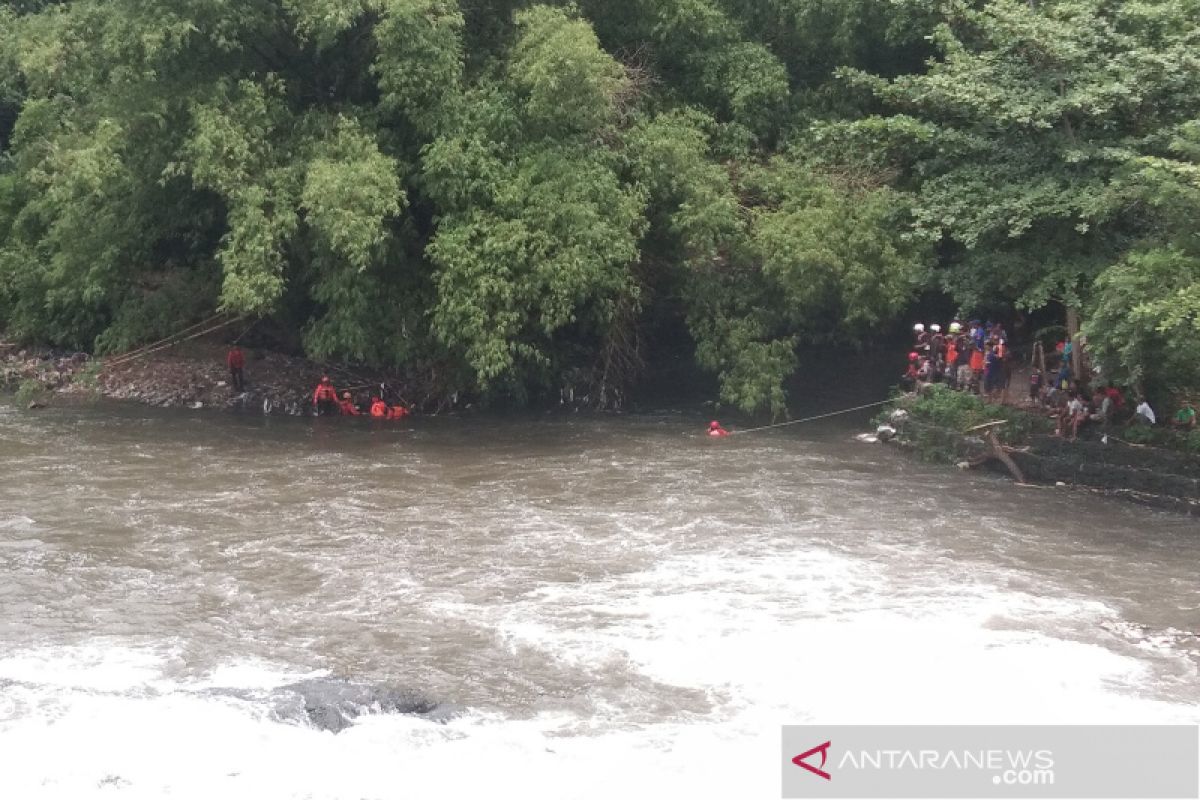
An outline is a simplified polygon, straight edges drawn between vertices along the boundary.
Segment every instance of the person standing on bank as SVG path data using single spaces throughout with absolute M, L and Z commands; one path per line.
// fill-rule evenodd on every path
M 227 354 L 227 363 L 230 373 L 230 380 L 233 390 L 237 392 L 243 392 L 245 388 L 244 374 L 245 358 L 243 352 L 237 344 L 234 344 Z

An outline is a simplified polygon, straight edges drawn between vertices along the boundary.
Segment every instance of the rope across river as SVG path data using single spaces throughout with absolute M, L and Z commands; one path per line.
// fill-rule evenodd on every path
M 821 414 L 800 419 L 745 429 L 730 431 L 729 435 L 733 436 L 743 434 L 809 422 L 844 414 L 851 413 L 892 403 L 893 399 L 889 399 L 832 412 Z

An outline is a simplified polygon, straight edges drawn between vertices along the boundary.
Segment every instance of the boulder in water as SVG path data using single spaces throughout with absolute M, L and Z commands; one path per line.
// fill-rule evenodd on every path
M 282 717 L 304 720 L 318 729 L 338 733 L 353 724 L 354 720 L 363 715 L 395 713 L 417 716 L 436 722 L 445 722 L 458 712 L 453 706 L 437 702 L 416 692 L 389 687 L 360 684 L 338 679 L 313 679 L 283 687 L 282 691 L 288 694 L 278 710 Z

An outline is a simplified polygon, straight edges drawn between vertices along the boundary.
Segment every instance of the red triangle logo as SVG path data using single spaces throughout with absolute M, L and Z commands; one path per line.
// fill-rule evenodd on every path
M 831 775 L 823 769 L 827 760 L 827 751 L 831 744 L 830 740 L 826 742 L 810 749 L 796 756 L 792 759 L 792 763 L 809 771 L 818 776 L 831 781 Z M 812 765 L 803 760 L 814 755 L 819 752 L 821 755 L 820 766 L 818 767 Z

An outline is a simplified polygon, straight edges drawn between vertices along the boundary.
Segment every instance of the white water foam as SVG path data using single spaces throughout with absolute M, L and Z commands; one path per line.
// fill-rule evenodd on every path
M 0 752 L 7 798 L 416 798 L 439 797 L 605 798 L 613 796 L 778 797 L 778 726 L 788 723 L 1041 722 L 1196 722 L 1200 709 L 1154 699 L 1148 665 L 1094 641 L 1059 638 L 1045 631 L 1122 625 L 1114 609 L 1086 599 L 1008 591 L 983 577 L 931 575 L 927 586 L 893 585 L 889 565 L 810 548 L 752 556 L 713 553 L 670 558 L 648 570 L 595 582 L 542 586 L 511 604 L 487 607 L 432 600 L 447 615 L 461 614 L 490 625 L 513 648 L 532 648 L 597 676 L 615 665 L 665 686 L 691 688 L 709 699 L 706 709 L 639 717 L 616 697 L 600 698 L 586 715 L 554 709 L 522 717 L 471 711 L 444 724 L 397 714 L 366 717 L 338 735 L 274 717 L 261 692 L 319 674 L 261 660 L 233 661 L 200 678 L 177 678 L 175 649 L 130 648 L 103 641 L 84 647 L 34 649 L 0 658 Z

